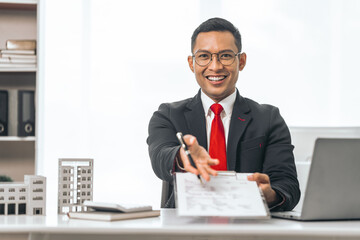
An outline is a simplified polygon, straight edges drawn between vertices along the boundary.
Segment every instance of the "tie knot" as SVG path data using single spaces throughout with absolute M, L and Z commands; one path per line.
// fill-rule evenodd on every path
M 219 104 L 215 103 L 216 104 L 211 105 L 210 109 L 214 112 L 215 115 L 221 115 L 219 114 L 223 111 L 223 107 Z

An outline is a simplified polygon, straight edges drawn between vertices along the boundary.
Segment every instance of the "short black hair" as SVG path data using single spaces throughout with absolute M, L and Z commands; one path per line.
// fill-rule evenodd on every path
M 191 38 L 191 52 L 193 52 L 193 49 L 195 45 L 196 39 L 199 33 L 203 32 L 218 31 L 228 31 L 232 33 L 235 39 L 235 43 L 237 47 L 239 52 L 241 52 L 242 45 L 241 42 L 241 36 L 239 31 L 232 23 L 227 20 L 220 18 L 211 18 L 199 25 L 200 26 L 195 29 Z

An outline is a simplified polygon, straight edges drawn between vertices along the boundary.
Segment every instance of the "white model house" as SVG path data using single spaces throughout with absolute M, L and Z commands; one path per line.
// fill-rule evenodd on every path
M 0 215 L 20 215 L 24 214 L 29 215 L 45 215 L 46 211 L 46 178 L 42 176 L 24 175 L 24 182 L 0 182 Z
M 86 211 L 86 207 L 83 207 L 82 204 L 86 199 L 92 201 L 93 197 L 93 159 L 59 159 L 58 190 L 58 213 L 61 214 L 69 212 Z

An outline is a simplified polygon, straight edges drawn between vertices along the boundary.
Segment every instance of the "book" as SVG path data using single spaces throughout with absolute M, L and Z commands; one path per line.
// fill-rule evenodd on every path
M 24 68 L 31 69 L 36 68 L 36 64 L 29 64 L 7 63 L 0 63 L 0 69 L 7 68 Z
M 19 58 L 13 58 L 1 57 L 0 59 L 0 63 L 22 63 L 24 64 L 31 63 L 29 64 L 34 63 L 38 62 L 35 60 L 37 59 L 29 59 L 23 58 L 25 59 Z
M 24 50 L 8 49 L 2 49 L 1 52 L 1 54 L 16 54 L 31 55 L 35 55 L 35 50 Z
M 201 183 L 197 177 L 197 176 L 191 173 L 176 173 L 175 178 L 175 195 L 177 210 L 179 216 L 205 216 L 228 217 L 248 219 L 266 219 L 270 218 L 270 213 L 266 202 L 261 190 L 257 185 L 255 181 L 246 180 L 249 173 L 238 173 L 229 171 L 223 172 L 219 171 L 217 176 L 212 176 L 210 181 Z
M 36 59 L 36 55 L 32 55 L 20 54 L 1 54 L 1 57 L 6 58 L 15 59 L 13 58 L 28 59 Z
M 9 49 L 26 50 L 35 50 L 36 48 L 36 40 L 7 40 L 6 43 L 6 48 Z
M 150 211 L 152 210 L 152 206 L 148 205 L 132 204 L 119 204 L 102 202 L 84 201 L 83 206 L 85 206 L 93 209 L 99 211 L 121 212 L 127 213 L 134 212 L 146 211 Z
M 19 90 L 18 93 L 18 136 L 22 137 L 27 136 L 35 136 L 35 92 L 32 90 Z
M 119 220 L 136 219 L 141 218 L 156 217 L 160 216 L 160 210 L 152 210 L 150 211 L 132 212 L 128 213 L 112 212 L 104 211 L 100 211 L 78 212 L 69 212 L 68 211 L 67 216 L 72 219 L 94 220 L 103 221 L 114 221 Z
M 0 136 L 7 136 L 8 134 L 8 113 L 9 103 L 9 99 L 8 95 L 9 95 L 7 90 L 0 90 Z

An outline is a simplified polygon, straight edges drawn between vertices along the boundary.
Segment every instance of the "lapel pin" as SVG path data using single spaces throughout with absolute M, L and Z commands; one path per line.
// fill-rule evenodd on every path
M 245 121 L 246 120 L 239 117 L 237 118 L 241 121 Z

